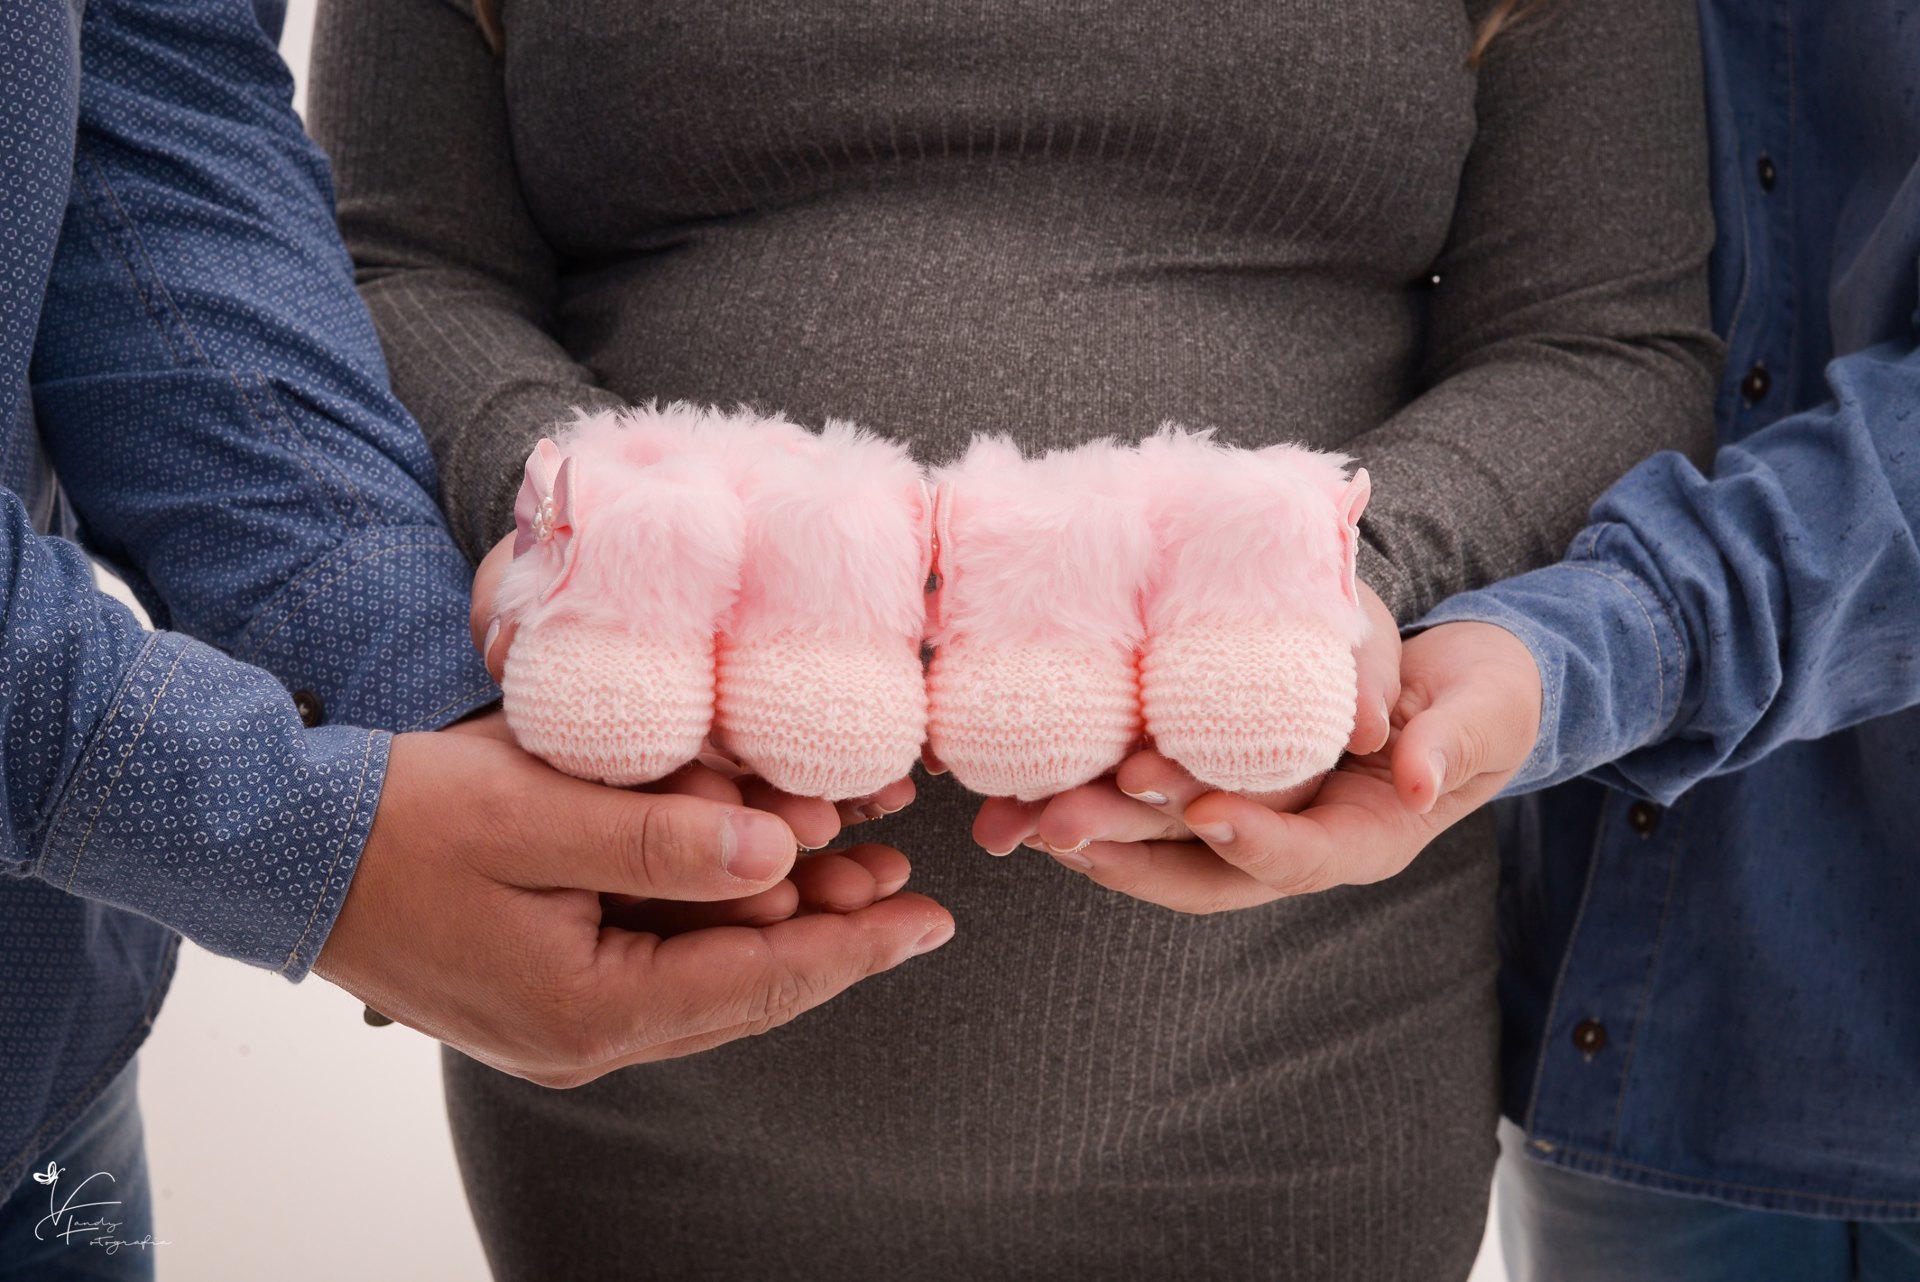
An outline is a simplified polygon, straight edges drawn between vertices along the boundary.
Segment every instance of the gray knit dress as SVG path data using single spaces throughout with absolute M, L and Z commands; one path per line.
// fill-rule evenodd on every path
M 1169 417 L 1250 445 L 1292 438 L 1353 453 L 1375 476 L 1360 570 L 1405 622 L 1444 595 L 1555 557 L 1606 484 L 1649 451 L 1707 448 L 1717 349 L 1708 328 L 1703 268 L 1712 237 L 1692 0 L 1560 0 L 1465 65 L 1478 4 L 1444 0 L 701 0 L 506 0 L 502 56 L 451 0 L 329 0 L 317 39 L 312 125 L 334 156 L 343 223 L 401 395 L 433 441 L 454 530 L 476 556 L 510 527 L 510 501 L 529 445 L 570 408 L 672 398 L 855 419 L 944 462 L 977 430 L 1007 430 L 1034 447 L 1145 433 Z M 861 832 L 912 857 L 915 886 L 954 911 L 957 939 L 767 1036 L 553 1093 L 449 1054 L 446 1076 L 459 1156 L 488 1254 L 499 1278 L 1285 1278 L 1428 1282 L 1465 1276 L 1479 1239 L 1495 1142 L 1495 854 L 1485 817 L 1462 824 L 1394 880 L 1211 917 L 1185 917 L 1105 891 L 1036 853 L 991 860 L 968 840 L 975 801 L 946 779 L 921 779 L 917 804 Z

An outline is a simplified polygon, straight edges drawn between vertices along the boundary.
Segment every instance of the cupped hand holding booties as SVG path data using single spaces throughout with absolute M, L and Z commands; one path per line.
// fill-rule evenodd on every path
M 1283 790 L 1332 769 L 1355 726 L 1354 648 L 1368 630 L 1354 580 L 1354 554 L 1368 480 L 1339 457 L 1290 446 L 1240 450 L 1170 425 L 1134 448 L 1103 440 L 1029 459 L 1006 437 L 979 437 L 961 459 L 926 479 L 901 447 L 839 422 L 816 434 L 784 420 L 674 406 L 584 417 L 534 450 L 516 509 L 515 557 L 500 581 L 495 610 L 514 627 L 502 682 L 508 723 L 523 746 L 566 772 L 615 784 L 650 783 L 714 748 L 785 793 L 834 799 L 866 795 L 906 775 L 924 740 L 961 783 L 988 796 L 1046 798 L 1107 774 L 1146 741 L 1212 788 L 1251 793 Z M 923 675 L 923 636 L 935 649 Z

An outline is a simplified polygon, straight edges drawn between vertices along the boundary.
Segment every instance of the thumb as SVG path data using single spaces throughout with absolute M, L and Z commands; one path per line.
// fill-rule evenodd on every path
M 494 604 L 500 581 L 512 559 L 513 536 L 509 534 L 497 542 L 476 568 L 470 610 L 470 627 L 473 641 L 496 682 L 502 678 L 506 653 L 511 644 L 514 624 L 500 619 L 495 613 Z
M 1470 667 L 1451 676 L 1432 696 L 1426 707 L 1406 721 L 1390 756 L 1396 793 L 1407 808 L 1422 815 L 1431 811 L 1436 803 L 1487 772 L 1510 773 L 1523 762 L 1533 737 L 1521 727 L 1525 712 L 1517 707 L 1515 697 L 1488 667 Z

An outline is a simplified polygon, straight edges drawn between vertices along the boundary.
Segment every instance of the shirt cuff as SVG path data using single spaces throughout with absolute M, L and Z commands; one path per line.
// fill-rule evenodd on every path
M 214 952 L 277 971 L 295 981 L 306 974 L 333 926 L 377 809 L 391 740 L 387 732 L 345 727 L 308 730 L 274 678 L 177 633 L 155 633 L 142 648 L 65 787 L 41 842 L 36 872 L 53 886 L 142 914 L 178 931 Z
M 1670 611 L 1647 581 L 1604 556 L 1606 527 L 1594 527 L 1582 535 L 1565 561 L 1442 602 L 1419 622 L 1420 628 L 1473 620 L 1505 628 L 1526 645 L 1539 668 L 1543 696 L 1540 728 L 1533 750 L 1501 795 L 1530 791 L 1582 775 L 1661 737 L 1679 714 L 1688 664 L 1683 636 Z
M 292 580 L 250 625 L 234 650 L 234 658 L 269 670 L 298 696 L 310 724 L 372 726 L 397 731 L 436 730 L 501 697 L 473 646 L 468 621 L 473 568 L 442 528 L 422 526 L 373 529 L 350 539 Z

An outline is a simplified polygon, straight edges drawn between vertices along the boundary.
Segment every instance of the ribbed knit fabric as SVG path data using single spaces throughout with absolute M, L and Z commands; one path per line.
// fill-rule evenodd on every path
M 795 795 L 841 799 L 867 795 L 909 773 L 925 736 L 927 700 L 918 647 L 791 633 L 748 642 L 721 639 L 717 675 L 719 720 L 716 744 L 772 784 Z
M 1711 241 L 1692 6 L 1667 0 L 1558 3 L 1499 41 L 1477 77 L 1463 66 L 1477 3 L 1106 0 L 643 4 L 572 0 L 504 4 L 506 55 L 495 61 L 460 8 L 439 0 L 329 0 L 317 31 L 311 119 L 334 157 L 344 223 L 399 391 L 433 441 L 456 530 L 475 551 L 503 534 L 525 453 L 570 407 L 671 398 L 781 410 L 812 426 L 839 414 L 950 462 L 976 431 L 1011 431 L 1029 452 L 1114 433 L 1135 440 L 1169 416 L 1245 445 L 1297 438 L 1355 455 L 1376 481 L 1359 571 L 1405 620 L 1441 594 L 1557 557 L 1602 487 L 1650 449 L 1708 445 L 1713 374 L 1703 268 Z M 1467 822 L 1388 882 L 1209 917 L 1177 915 L 1107 892 L 1032 851 L 990 860 L 968 838 L 978 801 L 947 778 L 922 778 L 914 805 L 853 835 L 896 844 L 914 860 L 913 884 L 955 911 L 956 939 L 773 1033 L 556 1094 L 452 1056 L 447 1071 L 457 1150 L 496 1277 L 522 1279 L 1288 1279 L 1441 1282 L 1464 1277 L 1478 1244 L 1495 1145 L 1494 861 L 1489 821 Z
M 1257 794 L 1282 791 L 1334 767 L 1353 729 L 1355 717 L 1355 665 L 1348 641 L 1327 631 L 1305 627 L 1235 628 L 1215 625 L 1193 627 L 1150 635 L 1140 660 L 1140 686 L 1145 725 L 1158 750 L 1213 787 Z
M 502 687 L 510 727 L 521 746 L 569 774 L 622 786 L 658 780 L 695 757 L 708 734 L 714 708 L 714 653 L 712 639 L 667 641 L 621 627 L 572 619 L 562 619 L 520 631 L 507 655 Z
M 930 746 L 959 783 L 982 795 L 1030 799 L 1052 795 L 1108 772 L 1142 741 L 1136 654 L 1133 650 L 1057 643 L 961 643 L 936 648 L 927 671 Z

